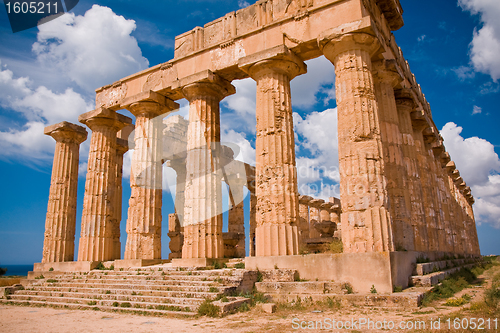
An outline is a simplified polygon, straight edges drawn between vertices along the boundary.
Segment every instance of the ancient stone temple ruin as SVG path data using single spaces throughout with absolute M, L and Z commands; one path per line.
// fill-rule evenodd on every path
M 232 258 L 244 258 L 246 270 L 295 269 L 304 280 L 347 281 L 359 292 L 367 292 L 373 284 L 382 292 L 391 292 L 394 285 L 407 287 L 419 256 L 435 262 L 441 258 L 472 258 L 480 255 L 471 192 L 448 154 L 432 117 L 431 108 L 391 32 L 403 26 L 403 10 L 398 0 L 260 0 L 255 3 L 176 37 L 173 59 L 96 90 L 96 109 L 80 115 L 79 121 L 91 131 L 87 174 L 77 261 L 73 261 L 74 251 L 79 146 L 87 137 L 87 130 L 82 126 L 64 122 L 47 127 L 44 132 L 56 140 L 42 263 L 35 265 L 34 271 L 89 271 L 100 262 L 114 262 L 114 268 L 140 267 L 169 262 L 175 267 L 206 266 L 225 262 Z M 298 193 L 290 81 L 308 71 L 305 61 L 325 55 L 335 68 L 341 198 L 321 200 Z M 227 96 L 236 93 L 232 81 L 250 77 L 256 81 L 256 166 L 233 160 L 238 148 L 221 142 L 219 103 Z M 164 163 L 175 170 L 177 177 L 175 212 L 169 215 L 167 236 L 161 234 L 162 168 Z M 132 148 L 131 193 L 126 224 L 127 242 L 122 257 L 120 240 L 123 154 Z M 229 185 L 228 232 L 223 232 L 222 205 L 222 183 Z M 250 220 L 246 231 L 243 210 L 244 186 L 250 193 Z M 176 101 L 184 98 L 189 101 L 189 120 L 173 114 L 180 108 Z M 341 238 L 344 253 L 333 254 L 324 251 L 325 245 Z M 161 258 L 161 246 L 169 236 L 170 258 Z M 120 114 L 124 108 L 132 113 L 135 120 Z M 298 253 L 301 248 L 308 248 L 308 254 Z

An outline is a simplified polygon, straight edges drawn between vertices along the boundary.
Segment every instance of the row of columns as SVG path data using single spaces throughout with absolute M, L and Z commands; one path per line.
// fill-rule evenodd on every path
M 314 240 L 323 237 L 331 237 L 335 236 L 340 239 L 342 237 L 338 231 L 334 236 L 334 232 L 341 230 L 340 217 L 341 208 L 340 205 L 340 200 L 336 198 L 329 198 L 330 202 L 325 202 L 325 200 L 312 198 L 312 197 L 304 195 L 299 195 L 299 220 L 298 224 L 299 236 L 299 245 L 305 245 L 308 240 Z M 318 230 L 321 223 L 325 224 L 326 223 L 331 224 L 330 232 L 323 234 Z
M 381 49 L 377 37 L 364 33 L 337 34 L 325 32 L 318 40 L 321 51 L 335 65 L 338 114 L 338 140 L 344 252 L 377 252 L 402 250 L 457 252 L 479 254 L 469 191 L 466 198 L 463 181 L 456 172 L 440 161 L 443 151 L 436 134 L 423 122 L 409 91 L 395 90 L 402 78 L 388 60 L 372 63 L 372 57 Z M 295 77 L 306 72 L 306 65 L 283 45 L 239 60 L 239 67 L 257 82 L 255 201 L 255 249 L 251 235 L 251 252 L 258 256 L 298 255 L 299 235 L 299 211 L 290 82 Z M 182 258 L 220 258 L 224 256 L 222 225 L 220 155 L 220 100 L 236 91 L 229 82 L 210 72 L 201 79 L 181 79 L 182 93 L 190 102 L 183 209 L 184 235 Z M 160 136 L 162 127 L 161 115 L 178 108 L 178 104 L 155 92 L 149 91 L 123 100 L 121 107 L 130 111 L 136 119 L 131 181 L 132 193 L 129 203 L 125 259 L 161 259 L 162 143 Z M 119 177 L 117 166 L 120 162 L 117 132 L 131 123 L 131 119 L 103 107 L 80 116 L 79 120 L 92 129 L 78 260 L 101 261 L 116 259 L 118 250 L 117 236 Z M 53 131 L 58 144 L 55 151 L 71 146 L 72 155 L 58 154 L 54 166 L 75 163 L 74 151 L 84 139 L 82 129 L 73 129 L 71 143 L 63 143 Z M 56 191 L 58 175 L 53 173 L 49 214 L 57 200 L 62 198 L 68 210 L 73 210 L 74 203 Z M 69 252 L 55 256 L 44 248 L 44 262 L 69 260 Z M 47 214 L 47 230 L 62 230 L 55 215 Z M 60 239 L 58 232 L 46 231 L 46 248 L 53 248 L 54 239 Z M 76 178 L 74 167 L 68 173 L 67 179 Z M 234 224 L 234 232 L 240 232 L 240 224 Z M 239 197 L 240 193 L 235 191 L 230 196 Z

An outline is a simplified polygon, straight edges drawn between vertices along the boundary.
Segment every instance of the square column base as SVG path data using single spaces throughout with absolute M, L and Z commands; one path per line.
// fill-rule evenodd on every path
M 33 271 L 36 272 L 50 271 L 67 272 L 82 272 L 89 271 L 97 267 L 99 263 L 98 261 L 74 261 L 72 262 L 59 262 L 39 263 L 35 263 Z

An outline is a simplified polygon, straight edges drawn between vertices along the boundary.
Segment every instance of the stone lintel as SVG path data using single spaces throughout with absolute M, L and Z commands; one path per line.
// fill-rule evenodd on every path
M 44 134 L 51 136 L 57 141 L 61 141 L 65 139 L 68 139 L 75 142 L 75 143 L 79 144 L 86 140 L 88 134 L 87 130 L 83 127 L 69 122 L 64 121 L 59 123 L 45 127 L 44 130 Z
M 296 55 L 291 51 L 284 45 L 279 45 L 274 47 L 273 47 L 239 59 L 238 62 L 238 67 L 242 70 L 250 75 L 253 70 L 255 65 L 266 61 L 270 61 L 275 60 L 285 62 L 291 62 L 295 64 L 295 68 L 288 68 L 291 75 L 290 79 L 298 75 L 306 74 L 307 70 L 307 65 Z
M 175 110 L 179 108 L 179 104 L 173 101 L 165 96 L 153 91 L 149 90 L 148 91 L 142 92 L 124 99 L 120 106 L 122 109 L 126 109 L 130 111 L 134 114 L 142 112 L 142 108 L 140 111 L 135 110 L 134 106 L 143 102 L 148 102 L 152 104 L 156 104 L 158 107 L 154 110 L 148 110 L 149 112 L 153 112 L 159 115 Z
M 79 121 L 87 126 L 92 129 L 93 126 L 97 126 L 102 125 L 106 126 L 113 127 L 118 131 L 128 125 L 132 124 L 132 119 L 116 112 L 106 108 L 101 107 L 94 110 L 81 114 L 78 118 Z

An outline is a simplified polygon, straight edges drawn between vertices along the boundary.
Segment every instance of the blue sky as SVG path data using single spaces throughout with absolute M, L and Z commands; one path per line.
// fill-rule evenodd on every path
M 94 108 L 95 89 L 138 71 L 173 58 L 173 37 L 253 2 L 232 0 L 174 0 L 170 1 L 80 1 L 72 12 L 40 27 L 13 34 L 10 29 L 4 7 L 0 8 L 0 170 L 2 176 L 0 204 L 0 264 L 30 264 L 41 260 L 44 227 L 54 146 L 53 139 L 42 135 L 44 126 L 65 120 L 77 123 L 77 115 Z M 475 211 L 482 254 L 500 254 L 500 247 L 497 241 L 500 237 L 500 137 L 497 129 L 499 124 L 500 70 L 500 2 L 492 0 L 427 1 L 401 0 L 404 11 L 405 26 L 394 34 L 431 106 L 434 120 L 445 140 L 445 145 L 476 198 Z M 338 196 L 338 167 L 336 143 L 336 117 L 333 66 L 322 57 L 308 62 L 308 74 L 292 80 L 292 89 L 300 192 L 321 197 Z M 255 83 L 249 79 L 233 82 L 238 93 L 222 101 L 222 140 L 236 143 L 242 148 L 238 159 L 254 163 L 255 105 Z M 175 174 L 166 168 L 163 213 L 163 257 L 168 257 L 167 217 L 174 209 L 168 186 L 175 184 Z M 88 141 L 81 146 L 76 239 L 77 246 L 83 199 Z M 125 160 L 124 207 L 122 225 L 122 243 L 125 243 L 126 209 L 130 192 L 127 179 L 130 157 L 127 153 Z M 180 113 L 185 116 L 187 102 L 183 99 Z

